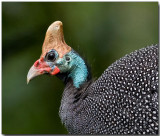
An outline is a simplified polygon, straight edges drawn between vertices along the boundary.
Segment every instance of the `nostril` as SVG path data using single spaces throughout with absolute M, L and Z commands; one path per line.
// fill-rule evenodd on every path
M 37 60 L 34 64 L 35 67 L 38 67 L 39 63 L 39 60 Z

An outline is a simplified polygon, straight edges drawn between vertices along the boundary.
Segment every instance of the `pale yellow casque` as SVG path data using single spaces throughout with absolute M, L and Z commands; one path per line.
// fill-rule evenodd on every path
M 48 27 L 45 38 L 42 48 L 42 52 L 41 57 L 44 57 L 48 51 L 50 51 L 52 49 L 56 50 L 58 53 L 60 58 L 61 58 L 67 53 L 71 51 L 71 47 L 67 45 L 64 39 L 63 29 L 63 25 L 61 21 L 56 21 L 54 22 Z

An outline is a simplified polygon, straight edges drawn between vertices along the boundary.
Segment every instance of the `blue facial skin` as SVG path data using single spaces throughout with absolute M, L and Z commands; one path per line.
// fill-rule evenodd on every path
M 73 84 L 76 88 L 80 88 L 80 85 L 84 83 L 86 81 L 87 81 L 88 72 L 87 67 L 83 59 L 73 50 L 70 51 L 70 52 L 63 56 L 63 58 L 59 58 L 56 60 L 56 64 L 59 69 L 60 69 L 60 73 L 65 73 L 65 72 L 69 73 L 68 76 L 69 77 L 73 80 Z

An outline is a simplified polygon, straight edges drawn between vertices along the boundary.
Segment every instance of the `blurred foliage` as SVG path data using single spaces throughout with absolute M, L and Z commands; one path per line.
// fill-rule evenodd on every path
M 3 134 L 66 134 L 67 132 L 63 125 L 62 125 L 58 114 L 62 92 L 64 87 L 63 83 L 55 77 L 45 75 L 35 78 L 28 86 L 26 83 L 26 76 L 29 69 L 32 65 L 39 57 L 41 53 L 41 48 L 47 28 L 53 22 L 60 19 L 64 25 L 64 33 L 66 42 L 73 48 L 86 58 L 88 63 L 91 67 L 92 71 L 94 77 L 99 77 L 104 70 L 113 62 L 123 56 L 135 50 L 158 42 L 158 2 L 120 2 L 122 3 L 114 2 L 36 2 L 2 2 L 2 124 L 2 130 Z

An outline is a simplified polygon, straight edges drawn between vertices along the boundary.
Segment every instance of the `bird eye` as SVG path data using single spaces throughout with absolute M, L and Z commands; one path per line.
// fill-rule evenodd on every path
M 55 53 L 52 51 L 53 52 L 49 52 L 46 56 L 46 59 L 49 61 L 55 61 L 56 57 Z

